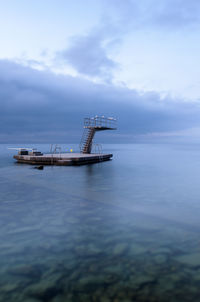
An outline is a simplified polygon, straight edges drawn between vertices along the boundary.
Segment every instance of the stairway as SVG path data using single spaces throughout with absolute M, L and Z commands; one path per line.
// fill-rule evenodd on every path
M 80 148 L 80 152 L 86 154 L 90 154 L 91 152 L 92 146 L 92 142 L 95 132 L 95 128 L 93 127 L 89 128 L 85 128 L 83 134 L 80 145 L 79 144 Z

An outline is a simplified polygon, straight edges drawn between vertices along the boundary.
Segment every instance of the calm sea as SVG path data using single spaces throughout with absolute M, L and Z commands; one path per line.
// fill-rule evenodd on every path
M 115 155 L 112 161 L 80 167 L 45 167 L 42 171 L 34 169 L 32 166 L 16 164 L 12 157 L 15 151 L 6 149 L 11 145 L 0 145 L 0 301 L 5 302 L 47 302 L 119 302 L 148 301 L 169 302 L 200 301 L 200 144 L 158 144 L 104 145 L 104 152 L 111 152 Z M 33 145 L 42 151 L 49 151 L 49 145 Z M 62 146 L 64 151 L 72 146 Z

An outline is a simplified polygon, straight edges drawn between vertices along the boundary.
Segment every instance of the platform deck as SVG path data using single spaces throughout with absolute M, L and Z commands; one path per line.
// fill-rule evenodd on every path
M 73 153 L 59 153 L 55 154 L 45 154 L 37 156 L 35 155 L 14 155 L 14 159 L 16 159 L 18 163 L 30 164 L 35 165 L 80 165 L 94 163 L 110 160 L 111 159 L 113 155 L 111 154 L 93 154 Z

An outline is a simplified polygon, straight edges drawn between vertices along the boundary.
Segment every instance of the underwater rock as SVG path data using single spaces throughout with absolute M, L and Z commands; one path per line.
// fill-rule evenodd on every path
M 121 275 L 122 270 L 123 272 L 123 267 L 122 263 L 119 263 L 115 265 L 110 265 L 104 268 L 104 272 L 106 273 L 115 274 Z
M 68 276 L 66 281 L 71 280 L 76 280 L 80 277 L 81 271 L 79 270 L 73 270 L 71 274 L 68 275 L 70 276 Z
M 159 254 L 154 257 L 154 262 L 159 265 L 164 264 L 167 260 L 167 256 L 162 254 Z
M 145 285 L 150 284 L 155 282 L 155 278 L 154 276 L 143 273 L 139 274 L 138 274 L 130 276 L 129 281 L 130 284 L 133 289 L 138 289 L 144 286 Z
M 165 277 L 160 280 L 159 280 L 157 285 L 156 285 L 158 293 L 159 292 L 161 293 L 159 294 L 164 294 L 165 292 L 174 291 L 174 290 L 176 286 L 176 282 L 174 282 L 174 280 L 169 277 Z
M 39 302 L 42 301 L 34 298 L 26 298 L 26 300 L 24 301 L 29 302 Z
M 91 273 L 97 273 L 98 272 L 100 268 L 98 267 L 100 266 L 95 263 L 91 264 L 90 264 L 88 268 L 88 272 Z
M 98 248 L 93 244 L 88 244 L 90 245 L 81 245 L 74 248 L 75 252 L 78 256 L 96 256 L 102 253 L 102 250 Z
M 195 280 L 200 281 L 200 274 L 199 270 L 195 273 L 194 278 Z
M 130 297 L 130 295 L 126 290 L 120 289 L 122 290 L 118 290 L 114 298 L 115 299 L 111 301 L 116 302 L 122 302 L 120 301 L 127 302 L 133 302 L 133 299 L 128 297 Z M 125 286 L 124 286 L 125 288 L 127 287 Z
M 74 291 L 77 292 L 91 292 L 98 289 L 100 287 L 98 286 L 103 286 L 103 284 L 105 284 L 104 276 L 90 275 L 86 276 L 81 277 L 83 278 L 79 278 L 73 288 Z
M 182 255 L 178 257 L 176 257 L 177 261 L 178 261 L 184 264 L 193 266 L 194 267 L 200 266 L 200 253 L 192 253 L 194 254 L 190 254 Z
M 170 249 L 165 247 L 159 247 L 161 248 L 152 249 L 149 251 L 153 254 L 164 254 L 168 255 L 172 253 Z
M 85 256 L 87 253 L 87 248 L 84 246 L 83 246 L 79 245 L 81 246 L 76 246 L 74 249 L 74 251 L 77 256 Z
M 52 285 L 53 284 L 43 281 L 45 282 L 41 282 L 35 285 L 30 286 L 26 289 L 25 294 L 29 297 L 39 299 L 43 301 L 49 301 L 49 299 L 51 299 L 61 293 L 59 287 L 56 286 L 56 284 Z
M 130 254 L 133 255 L 138 255 L 143 254 L 147 252 L 147 249 L 140 245 L 136 243 L 135 243 L 131 245 L 130 248 Z
M 41 269 L 38 267 L 40 266 L 25 265 L 16 267 L 13 268 L 8 270 L 9 273 L 13 275 L 22 276 L 32 278 L 37 278 L 37 279 L 41 277 Z
M 128 248 L 128 244 L 124 243 L 121 243 L 117 244 L 115 247 L 114 245 L 113 253 L 114 255 L 119 256 L 123 254 L 124 254 L 124 253 Z
M 62 286 L 60 282 L 61 278 L 61 274 L 57 272 L 53 273 L 52 274 L 51 270 L 46 270 L 46 271 L 37 283 L 33 283 L 25 289 L 25 293 L 27 297 L 39 299 L 43 301 L 49 301 L 49 299 L 53 299 L 53 297 L 59 295 L 61 292 L 61 286 Z
M 75 299 L 72 301 L 76 302 L 74 301 L 86 302 L 95 301 L 96 295 L 93 299 L 94 300 L 89 299 L 91 298 L 91 295 L 90 294 L 86 294 L 82 293 L 78 295 L 77 298 L 79 299 Z M 96 299 L 97 302 L 99 300 L 97 299 Z
M 100 302 L 111 302 L 111 301 L 108 297 L 104 296 L 103 295 L 100 299 Z
M 111 302 L 111 300 L 107 297 L 102 297 L 100 300 L 100 302 Z
M 59 295 L 58 295 L 54 297 L 51 301 L 52 302 L 67 302 L 65 301 L 69 302 L 73 302 L 74 301 L 73 296 L 72 294 L 62 295 L 63 294 Z
M 115 274 L 109 274 L 107 275 L 106 275 L 103 277 L 104 281 L 104 283 L 108 285 L 111 284 L 115 283 L 119 280 L 119 276 Z
M 17 290 L 19 286 L 19 284 L 14 283 L 16 284 L 11 283 L 10 284 L 6 284 L 2 286 L 1 287 L 1 292 L 6 292 L 7 293 Z
M 89 244 L 88 247 L 88 253 L 91 255 L 98 255 L 102 253 L 102 250 L 99 248 L 94 244 Z

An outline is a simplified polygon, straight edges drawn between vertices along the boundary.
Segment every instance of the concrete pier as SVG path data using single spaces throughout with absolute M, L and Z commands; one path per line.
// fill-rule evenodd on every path
M 30 164 L 35 165 L 57 165 L 61 166 L 74 165 L 81 165 L 100 162 L 109 160 L 111 159 L 113 155 L 111 154 L 93 154 L 73 153 L 59 153 L 55 154 L 51 154 L 31 155 L 13 155 L 14 159 L 16 159 L 18 163 Z

